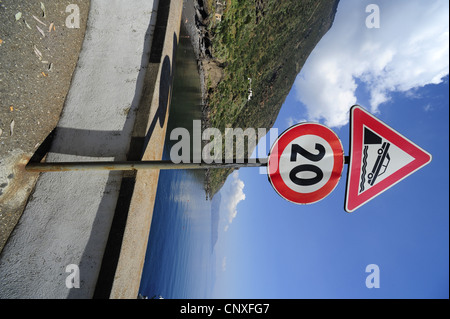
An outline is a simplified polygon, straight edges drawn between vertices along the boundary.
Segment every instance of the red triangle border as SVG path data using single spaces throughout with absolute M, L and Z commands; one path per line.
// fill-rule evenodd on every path
M 345 209 L 348 213 L 352 212 L 397 183 L 429 163 L 433 157 L 430 154 L 384 123 L 369 113 L 364 109 L 358 105 L 354 105 L 350 111 L 350 161 L 348 169 L 345 202 Z M 358 195 L 358 188 L 361 168 L 363 129 L 365 126 L 395 145 L 414 158 L 414 160 L 365 191 Z

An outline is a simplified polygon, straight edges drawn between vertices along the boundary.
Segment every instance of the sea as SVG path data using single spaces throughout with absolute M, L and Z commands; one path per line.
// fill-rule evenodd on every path
M 214 246 L 217 240 L 217 231 L 219 219 L 220 194 L 208 200 L 204 187 L 205 170 L 176 170 L 160 170 L 158 185 L 152 221 L 139 293 L 142 298 L 187 299 L 203 299 L 211 296 L 214 283 L 216 266 Z M 163 159 L 169 160 L 171 146 L 178 141 L 170 141 L 170 132 L 177 127 L 185 128 L 192 134 L 193 120 L 201 120 L 201 94 L 200 79 L 197 69 L 197 64 L 191 42 L 182 26 L 176 57 L 173 87 Z

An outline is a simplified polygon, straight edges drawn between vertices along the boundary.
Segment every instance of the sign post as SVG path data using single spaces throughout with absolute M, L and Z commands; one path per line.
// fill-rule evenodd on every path
M 31 161 L 25 167 L 27 171 L 43 172 L 93 170 L 128 170 L 151 169 L 204 169 L 254 167 L 267 166 L 268 178 L 275 191 L 286 200 L 298 204 L 309 204 L 317 202 L 329 195 L 336 187 L 342 174 L 344 164 L 348 164 L 346 191 L 344 209 L 349 213 L 354 211 L 397 183 L 429 163 L 432 158 L 430 154 L 372 115 L 357 104 L 350 109 L 350 155 L 345 157 L 341 142 L 336 134 L 324 125 L 316 123 L 301 123 L 290 127 L 279 136 L 273 145 L 267 158 L 238 161 L 231 163 L 174 163 L 169 161 L 105 162 L 83 162 L 43 163 Z

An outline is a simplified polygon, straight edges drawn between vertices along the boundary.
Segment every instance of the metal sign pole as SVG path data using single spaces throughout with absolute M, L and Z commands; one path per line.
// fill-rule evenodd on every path
M 177 164 L 170 161 L 135 161 L 113 162 L 109 161 L 87 162 L 70 162 L 48 163 L 35 163 L 31 162 L 26 165 L 25 170 L 32 172 L 50 172 L 73 171 L 96 171 L 100 170 L 115 171 L 137 170 L 144 169 L 203 169 L 226 168 L 256 167 L 267 166 L 267 159 L 263 158 L 264 159 L 255 159 L 250 162 L 249 160 L 245 160 L 240 163 L 236 161 L 232 163 L 179 163 Z

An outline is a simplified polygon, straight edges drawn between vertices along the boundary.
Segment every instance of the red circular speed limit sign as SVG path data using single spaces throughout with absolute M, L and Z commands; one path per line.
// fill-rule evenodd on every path
M 324 198 L 332 192 L 336 186 L 341 176 L 344 164 L 344 156 L 342 144 L 336 134 L 328 128 L 323 125 L 314 123 L 302 123 L 293 126 L 282 133 L 275 142 L 271 149 L 268 160 L 268 171 L 269 181 L 279 195 L 289 201 L 300 204 L 307 204 L 314 203 Z

